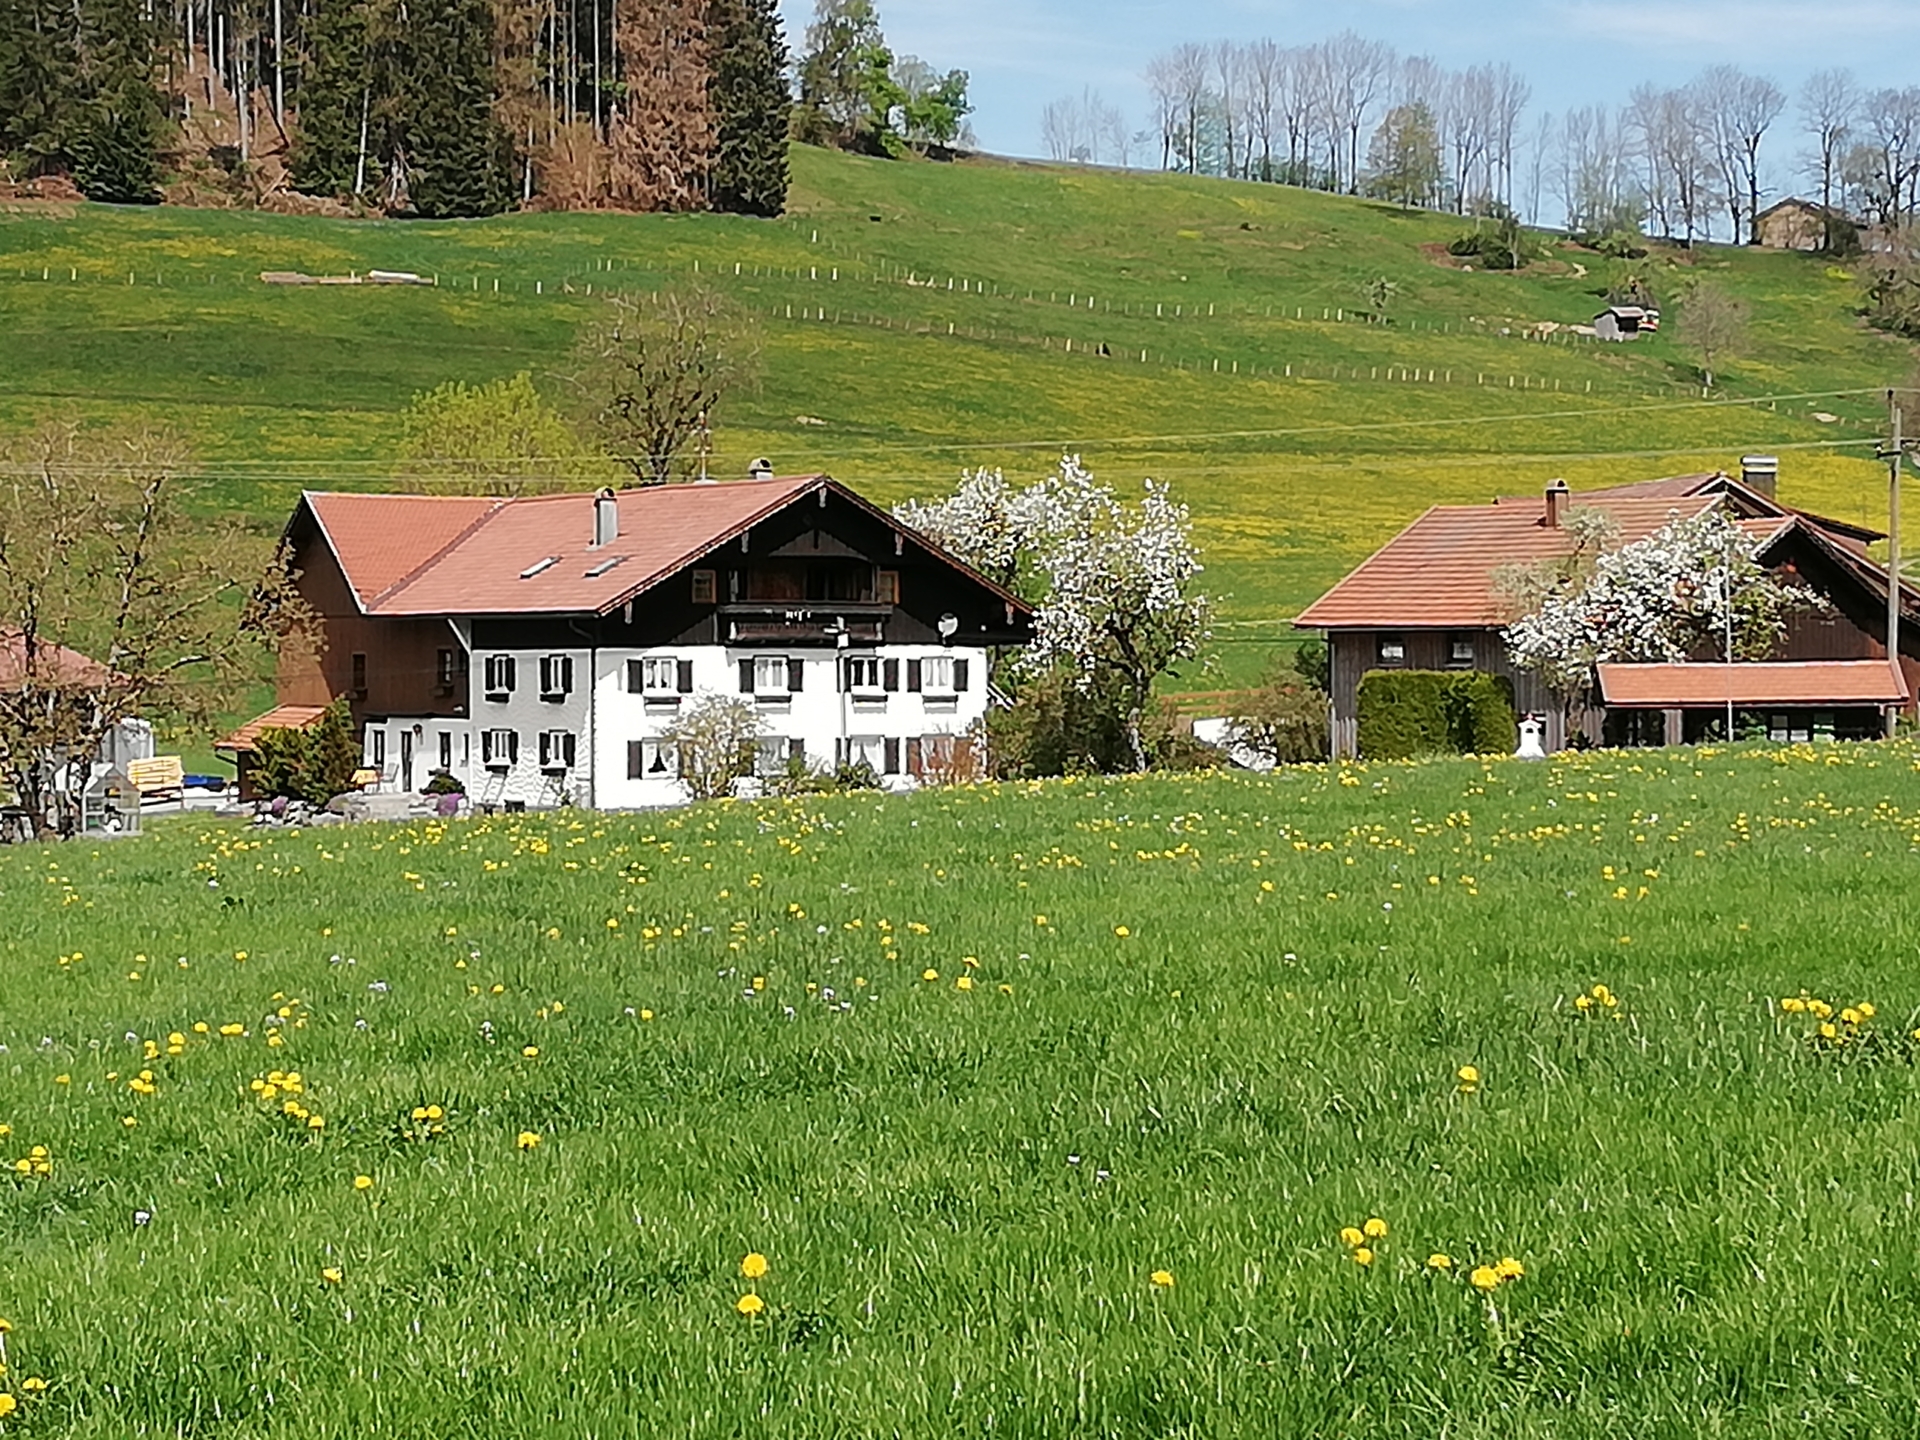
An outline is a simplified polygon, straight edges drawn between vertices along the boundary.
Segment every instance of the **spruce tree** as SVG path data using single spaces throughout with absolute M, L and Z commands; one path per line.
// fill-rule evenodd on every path
M 27 176 L 67 164 L 64 144 L 79 89 L 72 14 L 56 0 L 0 0 L 0 157 L 18 161 Z
M 74 8 L 78 21 L 77 72 L 81 97 L 64 137 L 76 184 L 91 200 L 148 205 L 159 201 L 160 149 L 167 113 L 154 79 L 161 39 L 158 12 L 148 12 L 140 0 L 84 0 Z
M 715 210 L 771 217 L 783 212 L 788 185 L 788 136 L 791 110 L 786 73 L 788 55 L 781 22 L 774 0 L 713 0 L 708 24 L 712 51 L 709 91 L 716 124 L 716 149 L 708 193 Z
M 312 195 L 351 196 L 359 177 L 363 116 L 372 107 L 369 15 L 364 0 L 317 0 L 308 31 L 308 45 L 297 102 L 297 128 L 292 140 L 291 177 L 296 189 Z
M 489 0 L 429 0 L 409 6 L 412 17 L 402 44 L 409 198 L 418 214 L 432 218 L 490 215 L 506 210 L 514 201 L 511 141 L 496 116 L 492 50 L 493 16 Z

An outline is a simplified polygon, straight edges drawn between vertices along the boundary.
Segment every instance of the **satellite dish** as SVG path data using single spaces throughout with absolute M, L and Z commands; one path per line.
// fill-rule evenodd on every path
M 937 630 L 942 642 L 950 642 L 959 629 L 959 622 L 956 616 L 951 613 L 944 613 L 937 622 Z

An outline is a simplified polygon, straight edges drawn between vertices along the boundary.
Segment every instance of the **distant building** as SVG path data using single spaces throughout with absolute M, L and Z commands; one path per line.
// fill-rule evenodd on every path
M 1594 333 L 1602 339 L 1612 341 L 1624 341 L 1658 329 L 1659 313 L 1637 305 L 1612 305 L 1596 315 L 1593 322 Z
M 1325 632 L 1329 648 L 1334 753 L 1353 756 L 1358 741 L 1358 691 L 1364 674 L 1382 669 L 1479 670 L 1506 678 L 1513 686 L 1517 710 L 1545 717 L 1549 750 L 1567 746 L 1569 725 L 1611 743 L 1675 743 L 1702 738 L 1731 700 L 1747 719 L 1786 739 L 1881 734 L 1887 709 L 1907 706 L 1920 678 L 1920 591 L 1904 584 L 1900 664 L 1889 664 L 1885 646 L 1887 572 L 1866 555 L 1876 531 L 1782 506 L 1774 497 L 1774 461 L 1753 456 L 1739 481 L 1720 473 L 1684 476 L 1574 494 L 1558 481 L 1542 496 L 1502 498 L 1487 505 L 1434 506 L 1298 616 L 1295 625 Z M 1500 592 L 1497 573 L 1504 567 L 1568 555 L 1573 542 L 1562 520 L 1575 503 L 1603 510 L 1613 519 L 1623 544 L 1645 538 L 1673 519 L 1723 507 L 1758 544 L 1761 563 L 1808 586 L 1831 602 L 1828 612 L 1794 614 L 1773 664 L 1629 665 L 1599 666 L 1596 709 L 1567 716 L 1560 697 L 1535 673 L 1512 664 L 1503 633 L 1512 615 Z
M 1754 229 L 1761 247 L 1784 250 L 1817 251 L 1828 247 L 1829 226 L 1852 226 L 1857 235 L 1864 227 L 1840 210 L 1796 197 L 1789 197 L 1760 212 L 1755 218 Z

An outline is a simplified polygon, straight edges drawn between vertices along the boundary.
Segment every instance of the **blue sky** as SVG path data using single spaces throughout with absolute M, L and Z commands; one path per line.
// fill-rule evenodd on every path
M 1188 0 L 1181 4 L 1107 0 L 877 0 L 882 25 L 895 51 L 916 54 L 938 67 L 969 70 L 976 107 L 972 122 L 984 148 L 1009 155 L 1040 155 L 1039 114 L 1048 101 L 1091 85 L 1124 110 L 1133 129 L 1145 128 L 1148 106 L 1140 73 L 1151 54 L 1182 41 L 1271 37 L 1283 43 L 1306 43 L 1347 27 L 1451 66 L 1506 60 L 1528 78 L 1534 92 L 1527 128 L 1542 109 L 1618 101 L 1638 82 L 1680 83 L 1709 64 L 1728 62 L 1772 77 L 1791 92 L 1808 73 L 1828 65 L 1849 66 L 1863 83 L 1878 86 L 1920 84 L 1920 68 L 1908 63 L 1920 50 L 1920 0 L 1533 0 L 1529 3 L 1442 3 L 1438 0 L 1268 0 Z M 812 0 L 782 0 L 791 44 L 799 54 Z M 1785 165 L 1800 141 L 1775 146 L 1775 161 Z

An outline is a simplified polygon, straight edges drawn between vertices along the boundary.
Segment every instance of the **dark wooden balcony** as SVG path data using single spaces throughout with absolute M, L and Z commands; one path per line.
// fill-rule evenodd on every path
M 732 644 L 836 645 L 844 632 L 851 643 L 876 644 L 882 641 L 885 621 L 893 609 L 892 605 L 861 602 L 748 601 L 718 606 L 723 643 Z

